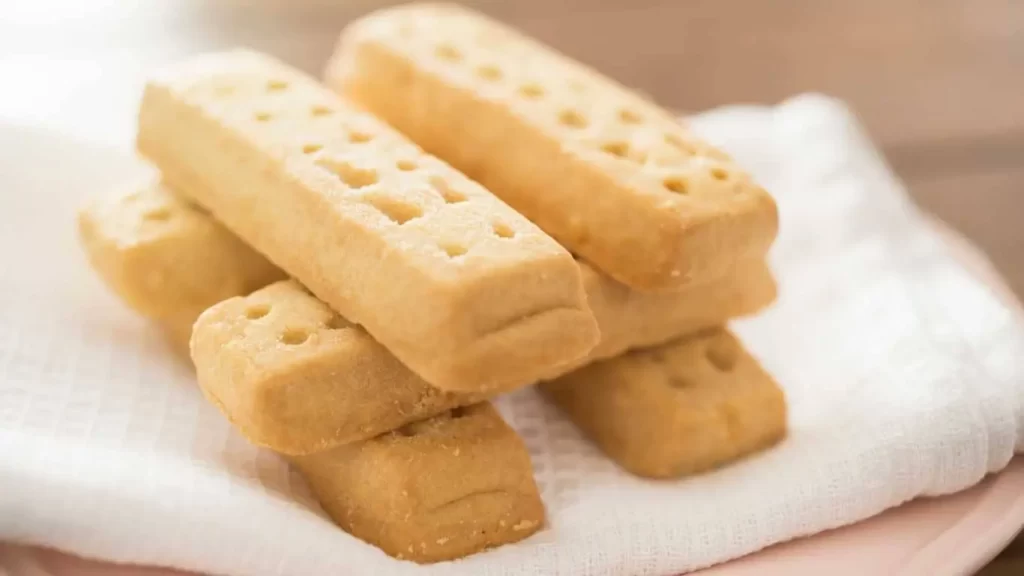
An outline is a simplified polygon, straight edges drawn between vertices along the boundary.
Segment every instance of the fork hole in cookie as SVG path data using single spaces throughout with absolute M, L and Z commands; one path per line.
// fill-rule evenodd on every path
M 713 178 L 720 181 L 726 181 L 731 177 L 728 171 L 722 168 L 717 167 L 711 169 L 710 173 Z
M 464 255 L 469 251 L 466 247 L 460 244 L 450 242 L 441 244 L 440 248 L 446 253 L 449 258 L 456 258 Z
M 525 98 L 534 100 L 542 98 L 545 94 L 545 91 L 543 87 L 537 84 L 529 83 L 519 87 L 518 93 Z
M 643 117 L 638 113 L 629 109 L 624 108 L 619 110 L 618 115 L 620 121 L 625 124 L 639 124 L 643 122 Z
M 368 134 L 364 132 L 357 131 L 349 132 L 348 139 L 351 143 L 359 144 L 368 142 L 373 139 L 372 135 Z
M 493 65 L 483 65 L 477 68 L 476 72 L 482 79 L 494 82 L 502 79 L 503 75 L 501 69 Z
M 401 171 L 406 171 L 406 172 L 415 170 L 417 168 L 417 164 L 413 161 L 404 159 L 396 162 L 396 167 Z
M 362 188 L 377 183 L 379 179 L 377 172 L 373 169 L 364 169 L 344 161 L 341 161 L 329 158 L 321 158 L 316 160 L 316 164 L 320 167 L 330 172 L 339 178 L 345 185 L 355 189 Z
M 146 221 L 153 222 L 167 222 L 171 217 L 172 213 L 169 207 L 159 207 L 161 208 L 156 208 L 145 213 L 143 217 Z
M 326 106 L 322 105 L 316 105 L 310 108 L 310 114 L 315 117 L 321 117 L 330 115 L 334 112 L 332 109 Z
M 450 417 L 453 419 L 458 419 L 469 415 L 466 407 L 456 407 L 450 410 Z
M 688 193 L 688 186 L 686 180 L 676 177 L 674 178 L 668 178 L 663 181 L 663 186 L 671 192 L 684 195 Z
M 245 313 L 247 318 L 250 320 L 255 320 L 260 319 L 268 315 L 271 309 L 270 305 L 262 304 L 257 304 L 247 308 Z
M 500 222 L 495 222 L 497 223 L 493 223 L 492 227 L 494 234 L 500 238 L 507 239 L 515 238 L 515 231 L 511 227 L 504 223 Z
M 453 204 L 464 202 L 467 200 L 466 196 L 459 192 L 449 188 L 445 188 L 438 191 L 446 203 Z
M 447 204 L 454 204 L 464 202 L 467 200 L 465 195 L 451 188 L 447 181 L 439 176 L 434 176 L 429 179 L 432 186 Z
M 402 200 L 388 196 L 374 196 L 366 198 L 368 202 L 381 212 L 389 219 L 398 225 L 402 225 L 411 220 L 419 217 L 423 215 L 423 211 L 418 205 L 406 202 Z
M 323 146 L 319 144 L 307 144 L 302 147 L 303 154 L 313 154 L 321 150 Z
M 601 150 L 606 153 L 623 159 L 629 159 L 630 149 L 629 144 L 625 142 L 609 142 L 601 145 Z
M 449 44 L 440 44 L 435 49 L 435 53 L 437 57 L 443 60 L 451 62 L 460 62 L 463 58 L 462 53 L 455 47 Z
M 310 335 L 308 331 L 302 329 L 290 328 L 283 332 L 280 337 L 280 341 L 285 344 L 291 346 L 302 344 L 308 340 Z
M 268 112 L 261 112 L 263 111 L 255 113 L 254 119 L 259 122 L 267 122 L 271 120 L 273 116 Z
M 560 123 L 568 127 L 579 129 L 586 128 L 588 124 L 587 119 L 578 111 L 571 109 L 567 109 L 560 112 L 559 117 Z
M 267 82 L 266 88 L 268 92 L 279 92 L 284 90 L 288 88 L 288 83 L 282 80 L 271 80 Z

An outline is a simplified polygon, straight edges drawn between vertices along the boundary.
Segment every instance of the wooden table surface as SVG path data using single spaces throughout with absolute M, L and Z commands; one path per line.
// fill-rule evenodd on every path
M 856 2 L 824 2 L 820 0 L 475 0 L 464 2 L 520 28 L 563 51 L 648 94 L 668 107 L 691 112 L 730 103 L 775 103 L 799 92 L 815 91 L 845 99 L 859 116 L 920 205 L 955 227 L 987 253 L 1019 297 L 1024 295 L 1024 2 L 1015 0 L 860 0 Z M 391 2 L 376 0 L 150 0 L 142 3 L 111 0 L 8 0 L 0 12 L 0 116 L 45 122 L 72 132 L 106 130 L 114 137 L 127 137 L 140 78 L 153 66 L 198 51 L 244 45 L 269 52 L 318 75 L 341 27 L 354 17 Z M 984 574 L 1024 574 L 1024 543 L 1020 540 Z

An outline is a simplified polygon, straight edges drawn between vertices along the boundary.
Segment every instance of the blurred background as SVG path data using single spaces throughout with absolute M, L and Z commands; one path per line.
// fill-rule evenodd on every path
M 801 92 L 815 91 L 845 99 L 859 116 L 920 205 L 954 227 L 986 252 L 1020 298 L 1024 296 L 1024 0 L 468 0 L 461 2 L 491 14 L 656 99 L 665 106 L 687 113 L 733 103 L 774 103 Z M 149 0 L 142 2 L 99 0 L 4 0 L 0 9 L 0 120 L 43 123 L 70 134 L 123 147 L 130 145 L 136 103 L 143 78 L 152 67 L 203 50 L 243 45 L 268 52 L 318 76 L 342 26 L 355 17 L 392 2 L 371 0 Z

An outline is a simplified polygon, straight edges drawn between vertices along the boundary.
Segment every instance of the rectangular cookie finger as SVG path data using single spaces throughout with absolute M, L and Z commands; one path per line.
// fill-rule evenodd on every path
M 530 458 L 521 440 L 489 403 L 481 403 L 414 423 L 372 439 L 323 452 L 289 458 L 305 477 L 324 510 L 347 532 L 378 547 L 393 557 L 424 563 L 453 559 L 526 538 L 540 529 L 544 521 L 544 510 L 533 476 Z
M 250 442 L 286 454 L 307 454 L 362 440 L 456 407 L 481 401 L 481 394 L 447 392 L 433 387 L 403 365 L 399 360 L 358 325 L 353 325 L 293 281 L 280 281 L 244 297 L 231 298 L 210 308 L 199 317 L 194 326 L 191 350 L 199 384 L 204 394 Z
M 639 290 L 671 290 L 720 275 L 739 260 L 763 257 L 777 235 L 778 211 L 772 197 L 732 160 L 697 137 L 662 109 L 607 78 L 486 17 L 453 5 L 430 3 L 380 10 L 346 27 L 324 75 L 328 84 L 396 127 L 420 145 L 476 179 L 568 248 L 623 284 Z
M 285 454 L 309 453 L 364 439 L 450 408 L 482 400 L 485 394 L 443 392 L 419 378 L 362 328 L 348 322 L 294 281 L 282 281 L 243 297 L 231 298 L 208 309 L 194 324 L 191 351 L 202 391 L 251 442 Z M 727 318 L 754 310 L 775 294 L 767 288 L 748 296 L 746 280 L 760 280 L 775 288 L 762 262 L 723 285 L 715 282 L 703 288 L 673 294 L 674 300 L 663 295 L 629 298 L 614 281 L 590 277 L 591 300 L 609 344 L 596 348 L 603 355 L 616 354 L 635 345 L 658 341 L 720 323 Z M 642 314 L 651 324 L 645 328 L 640 317 L 631 319 L 630 314 Z M 563 374 L 575 366 L 561 366 L 552 376 Z
M 716 329 L 656 347 L 628 353 L 622 356 L 590 365 L 553 381 L 542 383 L 541 390 L 611 458 L 628 471 L 643 477 L 670 478 L 707 470 L 775 444 L 785 436 L 787 411 L 784 394 L 772 378 L 726 329 Z
M 583 292 L 579 271 L 568 252 L 533 224 L 458 171 L 422 151 L 384 123 L 352 107 L 307 76 L 271 58 L 244 50 L 202 55 L 174 66 L 147 82 L 139 115 L 138 149 L 160 167 L 166 177 L 231 230 L 347 318 L 359 324 L 422 378 L 442 389 L 465 392 L 506 390 L 529 384 L 551 368 L 582 358 L 597 342 L 598 331 Z
M 193 322 L 204 309 L 229 297 L 245 294 L 285 277 L 284 273 L 220 225 L 199 208 L 181 197 L 154 178 L 127 186 L 121 192 L 91 203 L 79 212 L 77 223 L 79 238 L 89 262 L 106 285 L 133 310 L 166 326 L 181 349 L 186 350 Z

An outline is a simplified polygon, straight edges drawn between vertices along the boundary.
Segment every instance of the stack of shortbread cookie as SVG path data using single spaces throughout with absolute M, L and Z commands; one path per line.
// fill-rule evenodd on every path
M 409 5 L 372 14 L 346 28 L 323 84 L 269 57 L 243 50 L 201 55 L 167 68 L 147 82 L 139 114 L 137 148 L 163 175 L 82 211 L 78 228 L 89 259 L 102 278 L 130 307 L 160 323 L 194 362 L 201 390 L 248 440 L 284 455 L 302 472 L 327 513 L 345 530 L 396 557 L 426 562 L 455 558 L 527 537 L 543 526 L 544 511 L 524 444 L 487 400 L 533 383 L 621 467 L 643 477 L 670 478 L 709 469 L 771 445 L 786 435 L 786 405 L 780 388 L 724 327 L 729 320 L 761 311 L 775 299 L 775 282 L 764 258 L 777 233 L 778 217 L 773 199 L 726 155 L 701 141 L 665 111 L 613 82 L 484 17 L 450 5 Z

